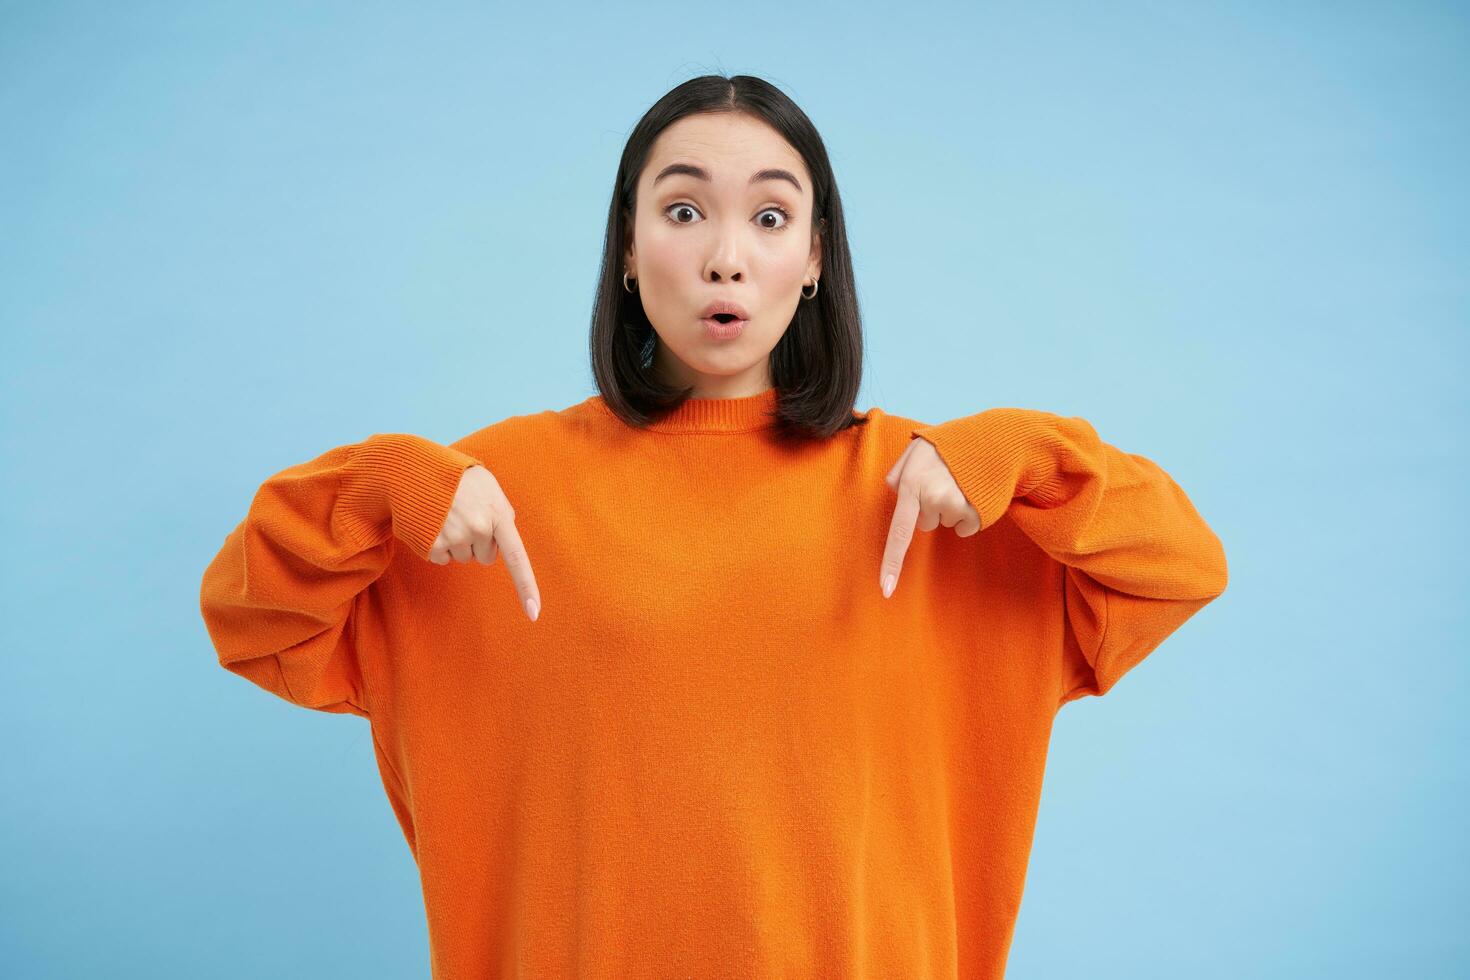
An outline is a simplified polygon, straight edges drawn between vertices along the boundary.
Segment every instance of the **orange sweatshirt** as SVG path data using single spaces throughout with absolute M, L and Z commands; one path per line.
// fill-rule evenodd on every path
M 266 480 L 202 578 L 201 613 L 223 667 L 300 706 L 368 718 L 382 783 L 420 871 L 435 980 L 505 977 L 1002 977 L 1022 894 L 1052 724 L 1062 703 L 1105 691 L 1227 585 L 1222 544 L 1161 467 L 1102 441 L 1085 419 L 1000 407 L 932 426 L 870 408 L 867 423 L 800 450 L 777 445 L 767 424 L 775 389 L 751 397 L 690 400 L 645 432 L 628 427 L 596 396 L 564 409 L 510 417 L 445 446 L 411 434 L 378 434 L 286 469 Z M 465 468 L 478 462 L 492 470 L 512 504 L 544 603 L 537 622 L 524 615 L 504 562 L 438 565 L 426 560 Z M 968 539 L 944 527 L 915 533 L 894 595 L 883 599 L 877 575 L 896 498 L 883 478 L 913 435 L 931 440 L 983 523 Z

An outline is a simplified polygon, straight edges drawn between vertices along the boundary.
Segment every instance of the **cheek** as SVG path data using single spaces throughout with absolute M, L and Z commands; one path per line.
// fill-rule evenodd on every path
M 655 216 L 645 232 L 638 236 L 637 243 L 640 267 L 645 269 L 651 279 L 679 274 L 692 259 L 691 251 L 672 231 L 654 223 L 663 220 Z
M 770 255 L 769 273 L 773 279 L 787 284 L 800 282 L 805 276 L 810 252 L 810 248 L 804 240 L 797 239 L 789 243 L 783 243 L 783 247 Z

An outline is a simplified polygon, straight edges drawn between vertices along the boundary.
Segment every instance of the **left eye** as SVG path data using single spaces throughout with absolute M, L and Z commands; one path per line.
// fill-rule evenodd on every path
M 770 227 L 776 229 L 783 227 L 790 219 L 789 213 L 782 208 L 773 206 L 762 211 L 757 217 L 759 221 L 760 216 L 768 213 L 781 215 L 781 224 L 775 226 L 763 225 L 763 227 Z

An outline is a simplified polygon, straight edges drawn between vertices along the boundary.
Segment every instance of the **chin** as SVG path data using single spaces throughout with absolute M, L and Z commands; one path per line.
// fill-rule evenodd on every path
M 739 338 L 732 342 L 726 342 L 718 346 L 707 346 L 708 342 L 703 340 L 685 356 L 680 352 L 674 351 L 686 365 L 703 373 L 709 374 L 726 375 L 735 374 L 748 369 L 760 360 L 752 357 L 748 349 L 742 342 L 745 338 Z
M 760 365 L 762 359 L 751 360 L 747 357 L 736 358 L 701 358 L 690 364 L 693 369 L 704 375 L 719 377 L 734 377 L 750 371 Z

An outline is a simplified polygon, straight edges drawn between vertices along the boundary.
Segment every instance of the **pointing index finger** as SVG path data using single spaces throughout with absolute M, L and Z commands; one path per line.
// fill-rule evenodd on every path
M 505 519 L 496 525 L 494 536 L 522 604 L 532 621 L 538 618 L 541 605 L 539 591 L 528 556 L 513 519 Z
M 880 569 L 880 585 L 886 598 L 890 596 L 896 585 L 903 561 L 911 541 L 920 510 L 920 503 L 916 492 L 901 482 L 897 489 L 897 502 L 891 520 L 884 553 Z

